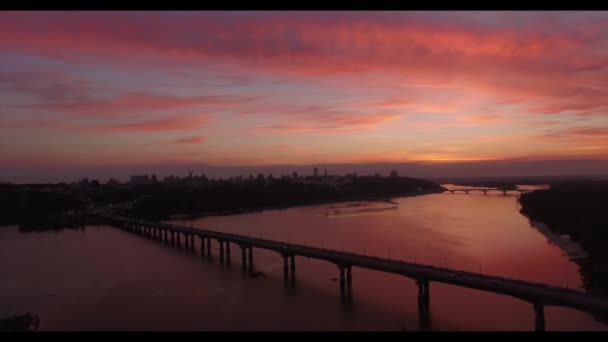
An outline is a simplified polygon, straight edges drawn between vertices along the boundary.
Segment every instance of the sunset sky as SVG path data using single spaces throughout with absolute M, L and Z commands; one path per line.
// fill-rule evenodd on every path
M 608 12 L 108 12 L 1 12 L 0 21 L 0 165 L 0 180 L 15 178 L 16 170 L 45 170 L 153 165 L 202 164 L 221 166 L 308 165 L 323 163 L 428 162 L 454 163 L 463 161 L 608 159 Z

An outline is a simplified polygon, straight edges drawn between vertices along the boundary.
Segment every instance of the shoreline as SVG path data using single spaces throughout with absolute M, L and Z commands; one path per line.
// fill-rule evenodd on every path
M 578 265 L 578 260 L 586 259 L 588 257 L 588 253 L 578 242 L 574 240 L 568 235 L 562 235 L 555 232 L 550 229 L 549 225 L 543 222 L 529 219 L 531 226 L 540 232 L 547 240 L 551 244 L 556 246 L 564 253 L 568 256 L 570 261 L 576 262 Z
M 282 210 L 299 207 L 306 207 L 327 204 L 337 204 L 353 202 L 372 202 L 387 203 L 395 205 L 399 204 L 393 200 L 397 198 L 409 197 L 433 194 L 439 194 L 442 192 L 428 191 L 420 191 L 420 192 L 388 197 L 383 196 L 373 197 L 361 197 L 348 199 L 334 200 L 324 200 L 314 201 L 313 203 L 290 205 L 281 205 L 265 207 L 253 209 L 234 210 L 221 212 L 210 212 L 193 215 L 191 214 L 178 214 L 170 215 L 170 217 L 162 220 L 164 221 L 189 219 L 193 220 L 206 217 L 223 216 L 246 214 L 267 211 L 278 210 Z

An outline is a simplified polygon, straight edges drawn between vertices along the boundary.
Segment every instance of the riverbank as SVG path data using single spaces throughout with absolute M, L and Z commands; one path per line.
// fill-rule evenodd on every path
M 279 210 L 293 207 L 357 201 L 384 201 L 392 204 L 392 198 L 442 192 L 446 190 L 438 184 L 425 180 L 403 177 L 359 177 L 346 184 L 338 186 L 323 184 L 311 184 L 280 181 L 264 184 L 255 183 L 239 185 L 227 185 L 198 189 L 191 189 L 186 191 L 175 188 L 165 188 L 138 201 L 123 214 L 151 220 L 168 220 L 172 218 L 196 218 L 210 216 L 216 216 L 235 215 L 266 210 Z
M 579 266 L 585 288 L 590 292 L 601 294 L 608 294 L 608 182 L 586 182 L 579 184 L 568 184 L 524 194 L 520 197 L 521 213 L 532 220 L 542 222 L 554 233 L 560 235 L 567 235 L 585 251 L 587 257 L 572 258 Z
M 342 203 L 361 202 L 366 202 L 385 203 L 395 205 L 399 204 L 393 199 L 405 197 L 419 196 L 438 193 L 440 193 L 444 190 L 438 191 L 432 191 L 419 191 L 415 193 L 406 194 L 389 198 L 383 197 L 372 197 L 368 196 L 358 197 L 336 200 L 320 200 L 298 205 L 279 205 L 256 208 L 243 209 L 223 211 L 221 212 L 205 212 L 197 214 L 174 214 L 161 220 L 194 220 L 200 218 L 218 216 L 224 216 L 245 214 L 273 210 L 284 210 L 296 207 L 306 207 L 329 204 L 337 205 Z

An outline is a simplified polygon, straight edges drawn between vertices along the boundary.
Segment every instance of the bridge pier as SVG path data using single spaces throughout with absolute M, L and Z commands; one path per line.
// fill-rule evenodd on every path
M 246 251 L 247 247 L 243 246 L 240 246 L 242 253 L 242 267 L 243 271 L 246 271 L 247 265 L 247 260 Z
M 292 254 L 290 257 L 291 275 L 292 281 L 295 280 L 295 269 L 296 271 L 295 264 L 295 255 Z
M 220 240 L 218 240 L 220 249 L 219 254 L 220 252 L 220 262 L 222 262 L 223 264 L 224 258 L 224 242 Z
M 428 306 L 429 302 L 430 302 L 429 285 L 429 281 L 427 280 L 417 280 L 416 282 L 418 286 L 418 301 L 420 305 L 424 306 Z
M 289 256 L 286 254 L 282 254 L 282 256 L 284 263 L 284 269 L 283 267 L 284 273 L 284 278 L 287 282 L 289 276 L 289 272 L 288 261 Z
M 205 238 L 201 235 L 199 235 L 199 237 L 201 248 L 201 256 L 204 257 L 205 253 Z
M 231 262 L 230 257 L 230 242 L 228 241 L 226 241 L 226 261 L 229 266 Z
M 351 273 L 352 268 L 350 265 L 346 267 L 346 284 L 349 291 L 351 290 L 352 286 L 352 271 Z
M 180 240 L 181 239 L 180 236 L 181 234 L 178 230 L 176 233 L 177 237 L 176 238 L 176 243 L 177 247 L 180 247 L 180 243 L 181 245 Z
M 211 257 L 211 238 L 207 238 L 206 240 L 206 244 L 207 256 L 210 257 Z
M 507 191 L 505 190 L 502 191 L 504 196 L 505 194 L 506 196 Z
M 195 247 L 194 234 L 190 234 L 190 250 L 194 255 L 195 253 Z
M 540 303 L 534 303 L 535 319 L 535 330 L 538 331 L 545 331 L 545 324 L 544 309 L 544 305 Z
M 171 245 L 174 245 L 175 243 L 175 232 L 173 231 L 170 232 L 171 236 L 171 242 L 170 240 Z
M 249 265 L 249 271 L 252 272 L 253 270 L 253 256 L 252 247 L 248 247 Z
M 482 190 L 484 195 L 487 195 L 487 190 Z

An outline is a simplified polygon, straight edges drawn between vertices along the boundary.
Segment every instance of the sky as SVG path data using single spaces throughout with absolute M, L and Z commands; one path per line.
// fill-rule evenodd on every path
M 96 177 L 125 176 L 128 171 L 186 174 L 188 167 L 194 167 L 196 173 L 236 166 L 255 171 L 274 164 L 289 167 L 323 164 L 359 164 L 392 163 L 424 166 L 452 171 L 445 165 L 511 165 L 542 161 L 540 168 L 529 168 L 530 173 L 547 174 L 560 172 L 551 161 L 559 161 L 569 172 L 600 173 L 608 171 L 608 12 L 494 12 L 486 11 L 436 12 L 195 12 L 10 12 L 0 12 L 0 180 L 21 182 L 62 180 L 77 177 L 76 172 L 92 172 Z M 482 174 L 473 167 L 468 171 L 477 176 Z

